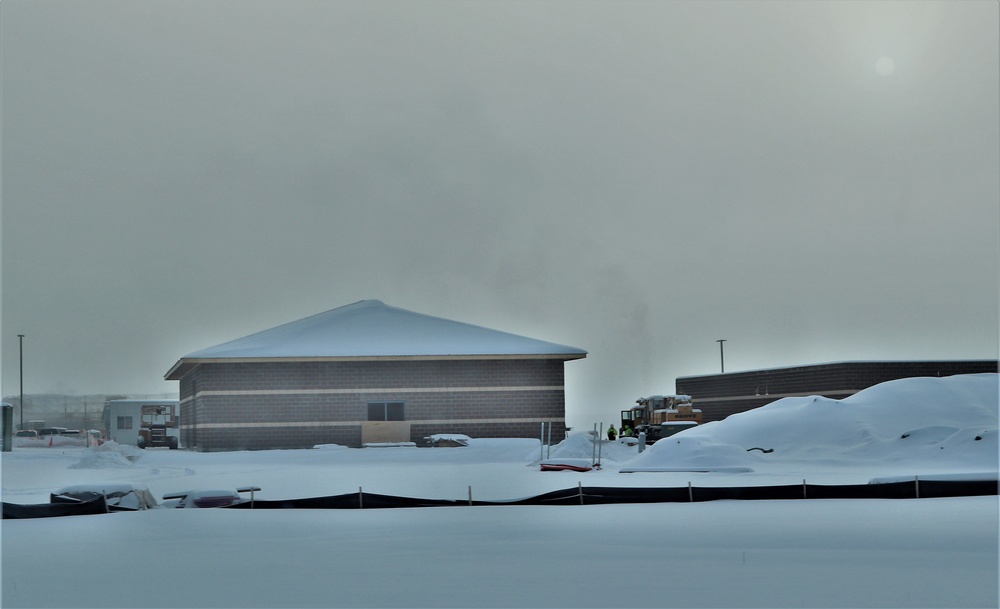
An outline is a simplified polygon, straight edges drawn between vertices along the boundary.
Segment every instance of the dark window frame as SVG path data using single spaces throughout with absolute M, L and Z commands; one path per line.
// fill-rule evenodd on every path
M 375 401 L 367 403 L 367 421 L 405 421 L 405 402 L 397 400 L 388 400 L 386 401 Z

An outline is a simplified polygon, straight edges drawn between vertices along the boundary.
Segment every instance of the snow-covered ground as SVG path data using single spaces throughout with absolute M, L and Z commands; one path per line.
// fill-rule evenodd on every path
M 906 500 L 719 501 L 700 503 L 577 506 L 489 506 L 371 510 L 171 510 L 2 522 L 2 607 L 990 607 L 998 604 L 998 497 Z M 602 469 L 585 472 L 541 472 L 539 458 L 590 460 L 595 448 L 589 435 L 581 432 L 542 452 L 537 439 L 472 439 L 462 448 L 350 448 L 327 446 L 311 450 L 207 453 L 116 446 L 22 448 L 2 456 L 4 502 L 44 503 L 53 489 L 80 483 L 128 483 L 147 486 L 157 498 L 176 491 L 258 485 L 260 499 L 302 498 L 359 491 L 426 498 L 493 500 L 515 499 L 575 486 L 711 486 L 865 483 L 876 477 L 997 476 L 998 375 L 969 375 L 939 379 L 908 379 L 879 385 L 846 399 L 791 398 L 662 440 L 639 455 L 636 448 L 606 441 L 600 445 Z

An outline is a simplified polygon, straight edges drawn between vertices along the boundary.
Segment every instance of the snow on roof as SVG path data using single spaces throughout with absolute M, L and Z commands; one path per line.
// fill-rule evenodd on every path
M 186 355 L 166 374 L 167 380 L 175 380 L 183 376 L 183 364 L 204 360 L 225 359 L 403 357 L 523 356 L 556 358 L 568 360 L 586 357 L 585 350 L 431 316 L 389 306 L 378 300 L 364 300 Z

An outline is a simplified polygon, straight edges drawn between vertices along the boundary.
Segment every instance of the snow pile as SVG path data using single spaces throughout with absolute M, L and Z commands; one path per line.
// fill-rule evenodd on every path
M 434 441 L 447 440 L 468 442 L 471 438 L 464 434 L 433 434 L 427 437 Z
M 623 473 L 654 471 L 726 472 L 731 473 L 752 472 L 755 455 L 740 447 L 724 443 L 710 436 L 700 437 L 686 437 L 683 432 L 659 441 L 619 470 Z
M 638 453 L 637 447 L 614 441 L 601 440 L 600 445 L 595 445 L 594 438 L 591 432 L 571 432 L 566 439 L 545 451 L 545 460 L 588 460 L 611 461 L 616 462 L 627 461 L 635 457 Z M 534 461 L 538 462 L 539 454 L 537 451 L 529 457 Z
M 67 467 L 71 469 L 118 469 L 131 468 L 142 456 L 141 449 L 128 445 L 119 445 L 111 440 L 99 446 L 86 450 L 80 461 Z
M 658 442 L 632 461 L 621 471 L 718 471 L 722 468 L 752 470 L 755 465 L 782 461 L 856 463 L 910 463 L 980 471 L 997 470 L 998 374 L 978 374 L 936 378 L 910 378 L 881 383 L 840 401 L 815 396 L 784 398 L 765 406 L 682 432 Z
M 468 445 L 471 438 L 464 434 L 434 434 L 425 438 L 432 446 L 440 446 L 463 447 Z
M 172 607 L 496 606 L 515 607 L 750 607 L 868 606 L 889 607 L 996 607 L 997 594 L 997 496 L 904 500 L 712 501 L 694 503 L 343 510 L 150 510 L 142 513 L 3 521 L 3 547 L 18 554 L 3 562 L 3 607 L 128 607 L 150 595 L 149 578 L 121 577 L 95 594 L 82 593 L 112 575 L 156 565 L 170 565 L 171 579 L 154 601 Z M 601 440 L 602 469 L 567 474 L 539 472 L 539 438 L 471 438 L 467 447 L 451 449 L 364 450 L 326 444 L 323 450 L 204 452 L 135 449 L 131 446 L 13 451 L 2 456 L 4 501 L 23 504 L 47 502 L 54 487 L 83 484 L 107 492 L 115 484 L 146 485 L 156 498 L 178 489 L 261 487 L 256 499 L 316 497 L 359 491 L 443 499 L 506 500 L 574 487 L 760 486 L 774 484 L 853 484 L 931 479 L 981 480 L 997 470 L 997 374 L 939 379 L 915 379 L 882 385 L 840 401 L 806 398 L 788 399 L 666 438 L 639 454 L 637 448 Z M 669 545 L 671 585 L 631 586 L 623 597 L 620 574 L 648 571 L 651 556 L 661 556 Z M 546 451 L 551 458 L 590 460 L 594 446 L 591 434 L 576 432 Z M 131 469 L 71 469 L 71 464 L 111 453 L 127 460 L 130 453 L 143 456 Z M 384 573 L 397 573 L 419 586 L 358 586 Z M 622 475 L 618 468 L 643 463 L 687 471 Z M 262 550 L 283 560 L 264 577 L 242 577 L 259 569 Z M 90 548 L 110 548 L 96 560 L 80 559 Z

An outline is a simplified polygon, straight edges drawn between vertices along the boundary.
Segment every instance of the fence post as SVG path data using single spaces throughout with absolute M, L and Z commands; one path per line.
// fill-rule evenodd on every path
M 359 500 L 359 509 L 363 509 L 363 496 L 362 487 L 359 486 L 359 494 L 358 492 Z
M 598 465 L 601 463 L 603 442 L 601 434 L 603 433 L 603 420 L 596 430 L 595 439 L 597 443 L 598 450 L 597 459 L 592 465 Z
M 579 480 L 578 483 L 578 493 L 580 505 L 584 505 L 584 499 L 582 489 L 582 484 Z
M 915 486 L 916 498 L 918 499 L 920 498 L 919 477 L 917 474 L 915 477 Z
M 3 403 L 3 452 L 8 453 L 14 449 L 14 406 L 5 402 Z
M 689 502 L 693 502 L 693 490 L 691 482 L 689 480 L 688 484 L 689 498 Z
M 3 403 L 2 406 L 3 431 L 2 444 L 2 452 L 11 452 L 13 444 L 13 417 L 14 410 L 12 404 Z
M 597 444 L 599 441 L 599 437 L 598 435 L 599 431 L 596 424 L 594 424 L 593 438 L 592 439 L 594 443 L 592 445 L 592 457 L 591 461 L 593 465 L 596 462 Z
M 806 479 L 803 479 L 803 499 L 807 499 L 807 490 Z
M 471 485 L 469 485 L 468 488 L 468 500 L 469 506 L 472 506 L 473 502 L 472 497 Z
M 246 487 L 239 487 L 236 489 L 237 493 L 250 492 L 250 509 L 254 509 L 254 496 L 255 491 L 260 491 L 262 488 L 255 486 L 250 486 Z

